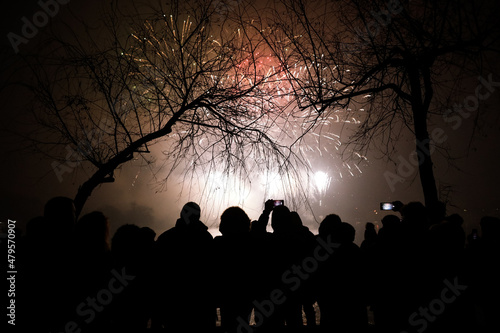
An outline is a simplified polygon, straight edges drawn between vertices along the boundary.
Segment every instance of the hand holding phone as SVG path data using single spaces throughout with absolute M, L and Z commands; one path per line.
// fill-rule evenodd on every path
M 270 213 L 274 208 L 274 201 L 275 200 L 269 199 L 265 202 L 264 207 L 264 211 Z
M 273 200 L 274 204 L 274 207 L 280 206 L 284 205 L 284 200 Z
M 264 210 L 268 212 L 271 212 L 275 207 L 284 205 L 284 200 L 279 200 L 269 199 L 265 202 L 265 206 Z

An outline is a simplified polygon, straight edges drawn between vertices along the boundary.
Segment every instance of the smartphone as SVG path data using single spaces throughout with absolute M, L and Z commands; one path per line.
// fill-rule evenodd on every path
M 274 200 L 274 207 L 280 206 L 284 205 L 284 200 Z
M 380 205 L 380 209 L 386 211 L 393 210 L 394 206 L 394 204 L 390 202 L 381 202 Z

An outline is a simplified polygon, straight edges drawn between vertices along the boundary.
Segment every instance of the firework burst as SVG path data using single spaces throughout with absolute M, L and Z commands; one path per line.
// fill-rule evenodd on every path
M 301 109 L 298 105 L 296 91 L 290 82 L 289 69 L 293 67 L 293 76 L 299 76 L 309 68 L 301 63 L 284 64 L 276 59 L 263 43 L 250 43 L 255 38 L 241 27 L 214 33 L 207 22 L 201 24 L 188 16 L 182 20 L 171 15 L 164 15 L 156 21 L 147 21 L 141 30 L 131 34 L 135 42 L 131 52 L 120 54 L 132 58 L 135 70 L 131 75 L 136 83 L 137 97 L 147 110 L 154 110 L 155 117 L 146 116 L 138 124 L 141 131 L 160 129 L 175 113 L 171 110 L 200 100 L 202 106 L 186 111 L 162 145 L 165 162 L 161 163 L 160 170 L 168 170 L 166 175 L 171 175 L 175 169 L 181 169 L 179 185 L 187 196 L 204 203 L 211 218 L 217 219 L 221 211 L 229 205 L 246 206 L 249 201 L 261 203 L 266 198 L 285 199 L 290 207 L 296 209 L 312 199 L 322 205 L 332 182 L 362 173 L 356 162 L 340 160 L 339 154 L 342 144 L 338 127 L 359 122 L 349 111 L 341 109 L 322 114 L 310 109 Z M 366 161 L 365 157 L 357 154 L 358 161 Z

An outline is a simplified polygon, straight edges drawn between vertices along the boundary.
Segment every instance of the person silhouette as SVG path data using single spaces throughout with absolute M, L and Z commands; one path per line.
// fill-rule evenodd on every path
M 50 254 L 47 243 L 49 238 L 48 231 L 48 223 L 46 217 L 39 216 L 29 220 L 26 226 L 26 233 L 21 242 L 16 242 L 16 259 L 18 271 L 18 275 L 16 283 L 16 299 L 17 304 L 16 311 L 17 322 L 16 326 L 22 331 L 32 331 L 36 329 L 48 330 L 50 326 L 48 309 L 41 307 L 41 300 L 48 296 L 47 290 L 40 287 L 50 282 L 40 273 L 49 269 L 46 260 L 46 256 Z M 60 297 L 57 293 L 55 296 Z
M 76 222 L 76 210 L 72 199 L 67 197 L 59 196 L 51 199 L 44 205 L 44 216 L 49 222 L 49 233 L 60 242 L 68 239 L 72 232 Z
M 134 279 L 119 293 L 115 295 L 116 300 L 113 301 L 113 329 L 117 332 L 145 332 L 151 315 L 152 307 L 152 296 L 156 290 L 152 290 L 151 280 L 152 250 L 154 243 L 155 232 L 151 229 L 145 227 L 141 228 L 133 224 L 128 224 L 120 226 L 113 236 L 111 250 L 113 257 L 114 269 L 120 273 L 124 268 L 128 275 L 134 276 Z
M 345 332 L 365 332 L 368 326 L 367 315 L 367 305 L 362 257 L 360 248 L 354 243 L 355 235 L 355 229 L 349 224 L 341 221 L 337 215 L 331 214 L 324 219 L 320 225 L 318 237 L 325 241 L 329 239 L 338 244 L 337 248 L 319 268 L 317 274 L 317 296 L 321 315 L 320 324 L 322 331 L 328 332 L 332 331 Z
M 271 266 L 268 275 L 269 283 L 265 286 L 269 290 L 280 290 L 287 291 L 286 296 L 286 301 L 278 306 L 274 307 L 272 313 L 268 315 L 262 329 L 265 331 L 273 331 L 280 330 L 285 328 L 293 330 L 299 329 L 303 326 L 302 312 L 302 304 L 303 300 L 300 293 L 296 290 L 292 291 L 287 288 L 282 277 L 284 273 L 294 265 L 300 265 L 307 252 L 310 243 L 303 233 L 302 228 L 292 221 L 293 218 L 289 208 L 284 205 L 274 206 L 274 200 L 269 200 L 265 202 L 265 208 L 258 221 L 252 226 L 256 233 L 266 234 L 266 228 L 272 211 L 271 224 L 273 231 L 268 237 L 270 249 L 268 256 Z
M 479 315 L 480 320 L 478 324 L 482 332 L 493 332 L 498 331 L 498 314 L 500 310 L 500 287 L 498 283 L 500 279 L 500 273 L 498 269 L 498 263 L 500 259 L 500 219 L 492 216 L 485 216 L 480 219 L 480 226 L 481 236 L 472 247 L 468 249 L 467 261 L 466 264 L 469 283 L 469 288 L 473 298 L 476 311 Z
M 65 323 L 72 310 L 68 306 L 71 300 L 70 295 L 67 291 L 72 289 L 73 285 L 71 269 L 72 257 L 71 237 L 76 220 L 74 203 L 72 199 L 61 196 L 49 199 L 44 206 L 43 216 L 35 219 L 29 223 L 28 235 L 25 246 L 26 250 L 26 265 L 20 273 L 20 284 L 25 286 L 20 291 L 20 329 L 24 331 L 42 330 L 51 331 L 56 331 Z M 25 314 L 27 318 L 22 318 Z
M 248 323 L 253 306 L 252 302 L 255 296 L 255 283 L 256 277 L 254 273 L 254 266 L 251 264 L 254 257 L 254 248 L 256 245 L 250 231 L 250 219 L 243 209 L 239 207 L 229 207 L 221 214 L 219 229 L 222 235 L 214 238 L 215 276 L 216 274 L 215 283 L 217 293 L 217 303 L 220 308 L 221 318 L 221 325 L 224 332 L 236 332 L 238 326 L 242 320 Z
M 372 261 L 368 272 L 369 280 L 375 285 L 370 296 L 370 302 L 374 315 L 375 324 L 378 330 L 385 332 L 401 332 L 409 329 L 409 317 L 423 304 L 429 303 L 429 297 L 435 297 L 433 294 L 431 277 L 429 228 L 431 224 L 426 207 L 421 202 L 411 202 L 402 206 L 400 210 L 401 218 L 394 215 L 387 215 L 382 220 L 383 228 L 380 230 L 375 248 L 371 257 Z
M 189 201 L 183 207 L 174 227 L 166 231 L 159 236 L 155 244 L 153 268 L 155 280 L 153 281 L 156 292 L 154 303 L 153 318 L 155 328 L 163 328 L 172 332 L 211 331 L 215 326 L 216 312 L 211 288 L 213 284 L 211 271 L 213 267 L 213 238 L 208 231 L 208 227 L 200 221 L 201 210 L 198 204 Z
M 374 223 L 368 222 L 367 222 L 365 226 L 364 239 L 362 243 L 361 244 L 360 249 L 364 252 L 370 251 L 371 248 L 375 245 L 377 238 L 377 234 Z
M 108 283 L 111 279 L 112 261 L 109 236 L 109 224 L 108 219 L 101 211 L 95 211 L 84 215 L 77 222 L 74 229 L 74 234 L 72 238 L 73 255 L 71 272 L 72 272 L 74 286 L 71 290 L 71 294 L 73 298 L 73 312 L 83 302 L 90 297 L 95 297 L 100 290 L 108 288 Z M 105 332 L 111 329 L 111 301 L 98 309 L 102 310 L 97 312 L 95 318 L 85 316 L 81 316 L 75 321 L 84 332 Z
M 314 286 L 312 280 L 304 281 L 303 286 L 299 291 L 299 296 L 306 319 L 307 326 L 316 326 L 316 314 L 314 306 L 316 299 L 314 293 Z M 308 227 L 304 225 L 300 216 L 295 210 L 290 213 L 291 218 L 291 222 L 294 227 L 297 231 L 304 243 L 304 253 L 310 255 L 314 248 L 316 244 L 315 239 L 315 235 L 310 231 Z

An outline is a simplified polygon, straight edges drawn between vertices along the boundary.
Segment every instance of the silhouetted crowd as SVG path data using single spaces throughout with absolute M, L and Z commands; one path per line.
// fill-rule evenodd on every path
M 354 244 L 355 228 L 335 214 L 325 216 L 316 236 L 303 224 L 299 215 L 282 205 L 275 206 L 272 200 L 267 201 L 259 219 L 252 221 L 240 207 L 229 207 L 221 214 L 219 229 L 222 235 L 213 238 L 205 224 L 200 221 L 200 207 L 192 202 L 185 204 L 174 226 L 157 237 L 152 229 L 129 224 L 121 226 L 110 239 L 108 219 L 102 212 L 91 212 L 76 221 L 73 200 L 58 196 L 46 203 L 43 216 L 32 219 L 27 225 L 25 235 L 18 239 L 17 326 L 21 332 L 213 332 L 217 331 L 242 333 L 319 331 L 324 332 L 499 332 L 500 259 L 500 218 L 484 217 L 480 222 L 481 229 L 466 237 L 460 215 L 445 216 L 444 209 L 431 211 L 418 202 L 400 205 L 395 213 L 384 217 L 379 231 L 373 223 L 367 223 L 362 246 Z M 267 232 L 270 219 L 273 232 Z

